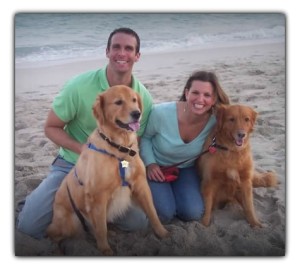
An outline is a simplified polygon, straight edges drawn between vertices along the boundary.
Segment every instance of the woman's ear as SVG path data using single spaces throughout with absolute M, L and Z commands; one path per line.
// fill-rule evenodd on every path
M 184 90 L 185 99 L 187 100 L 188 98 L 189 90 L 190 89 L 186 88 Z

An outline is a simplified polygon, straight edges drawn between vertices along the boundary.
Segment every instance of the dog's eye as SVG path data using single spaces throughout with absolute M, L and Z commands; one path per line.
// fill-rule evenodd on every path
M 249 117 L 245 117 L 245 122 L 249 122 L 250 120 L 250 118 Z
M 133 99 L 134 104 L 137 100 L 136 98 L 133 98 Z
M 123 101 L 122 100 L 118 100 L 114 103 L 117 105 L 122 105 L 123 103 Z
M 234 122 L 235 121 L 234 117 L 230 117 L 229 120 L 230 122 Z

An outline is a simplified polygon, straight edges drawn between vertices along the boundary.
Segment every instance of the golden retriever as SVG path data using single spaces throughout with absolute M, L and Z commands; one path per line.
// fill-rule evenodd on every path
M 93 113 L 97 121 L 98 127 L 88 138 L 88 146 L 81 153 L 75 166 L 65 178 L 56 194 L 53 208 L 54 212 L 52 222 L 47 229 L 47 233 L 50 238 L 57 242 L 65 238 L 74 236 L 83 232 L 84 223 L 79 220 L 84 219 L 91 227 L 96 239 L 98 248 L 105 256 L 114 254 L 108 243 L 107 236 L 107 223 L 112 221 L 126 212 L 131 203 L 131 198 L 141 207 L 148 217 L 156 235 L 162 238 L 167 236 L 168 232 L 161 223 L 154 207 L 151 192 L 146 179 L 145 168 L 138 152 L 138 145 L 135 131 L 139 129 L 139 121 L 141 117 L 142 105 L 140 96 L 127 86 L 119 85 L 110 88 L 98 96 L 93 107 Z M 121 180 L 122 171 L 126 173 Z
M 251 226 L 262 226 L 255 213 L 253 202 L 253 187 L 265 187 L 274 186 L 278 183 L 274 172 L 258 173 L 254 169 L 252 154 L 250 144 L 249 137 L 253 130 L 257 114 L 252 108 L 242 105 L 224 105 L 219 108 L 217 114 L 217 122 L 215 128 L 208 137 L 203 147 L 206 153 L 200 156 L 196 164 L 202 181 L 201 188 L 205 206 L 205 212 L 201 223 L 206 226 L 210 225 L 211 215 L 213 208 L 230 201 L 237 201 L 242 207 L 244 211 L 246 219 Z

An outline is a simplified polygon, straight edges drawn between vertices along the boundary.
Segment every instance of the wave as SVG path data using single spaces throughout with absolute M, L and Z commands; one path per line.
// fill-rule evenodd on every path
M 162 52 L 196 47 L 200 48 L 229 46 L 240 46 L 242 42 L 251 44 L 274 41 L 285 41 L 285 19 L 281 14 L 239 15 L 223 14 L 214 15 L 210 14 L 176 14 L 148 15 L 147 20 L 139 14 L 132 16 L 132 14 L 121 18 L 124 25 L 131 23 L 140 35 L 141 39 L 141 51 L 145 53 Z M 112 24 L 117 24 L 120 17 L 112 15 L 108 17 L 100 15 L 80 15 L 80 21 L 77 15 L 51 15 L 43 16 L 22 14 L 16 21 L 15 63 L 20 63 L 87 58 L 91 58 L 105 56 L 107 37 L 112 28 Z M 112 23 L 106 25 L 107 21 Z

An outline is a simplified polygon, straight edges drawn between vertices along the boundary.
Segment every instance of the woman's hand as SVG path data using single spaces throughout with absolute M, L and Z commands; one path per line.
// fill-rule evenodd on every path
M 151 163 L 153 164 L 149 164 L 146 168 L 146 171 L 148 179 L 151 180 L 160 182 L 164 182 L 165 180 L 164 175 L 161 170 L 158 164 L 154 163 Z

